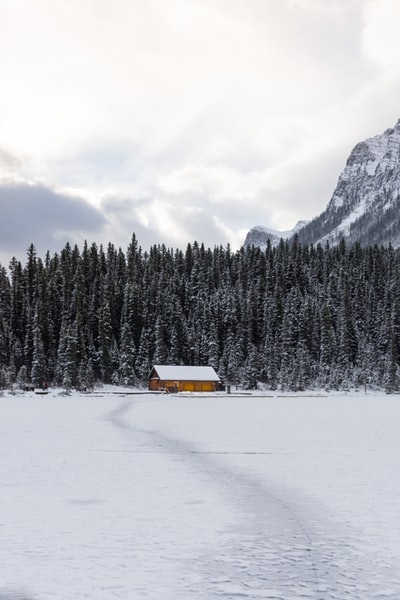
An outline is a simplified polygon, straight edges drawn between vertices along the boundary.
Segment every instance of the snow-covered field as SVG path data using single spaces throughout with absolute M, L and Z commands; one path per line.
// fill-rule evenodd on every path
M 0 600 L 19 598 L 26 600 L 142 600 L 283 599 L 353 600 L 400 599 L 400 396 L 370 394 L 284 396 L 279 393 L 261 396 L 115 394 L 110 387 L 95 394 L 64 396 L 52 390 L 47 397 L 30 394 L 0 397 Z

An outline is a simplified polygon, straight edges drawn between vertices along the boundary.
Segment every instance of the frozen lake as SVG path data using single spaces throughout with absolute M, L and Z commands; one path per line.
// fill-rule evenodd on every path
M 155 600 L 270 599 L 367 600 L 400 599 L 400 396 L 377 394 L 318 395 L 216 396 L 113 394 L 110 387 L 93 395 L 62 396 L 53 391 L 48 395 L 0 396 L 0 600 L 112 600 Z

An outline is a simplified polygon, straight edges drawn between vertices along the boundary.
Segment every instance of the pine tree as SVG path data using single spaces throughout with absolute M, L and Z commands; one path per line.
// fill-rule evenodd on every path
M 32 362 L 31 379 L 34 384 L 38 385 L 46 381 L 48 377 L 44 345 L 42 337 L 42 332 L 39 321 L 40 306 L 38 305 L 35 311 L 33 341 L 33 355 Z
M 17 374 L 16 381 L 20 388 L 24 388 L 27 384 L 28 382 L 28 376 L 27 369 L 25 365 L 22 365 Z
M 247 357 L 243 366 L 241 370 L 241 379 L 244 389 L 256 389 L 260 372 L 258 351 L 255 345 L 251 344 L 249 348 L 248 347 Z
M 163 322 L 161 316 L 159 315 L 156 321 L 154 334 L 155 342 L 155 346 L 153 359 L 154 363 L 159 365 L 163 365 L 167 363 L 168 349 L 165 340 L 165 330 Z
M 143 328 L 140 341 L 135 364 L 135 370 L 137 374 L 140 381 L 143 382 L 147 381 L 147 378 L 150 372 L 151 368 L 153 364 L 153 353 L 151 348 L 153 347 L 151 330 L 148 328 Z
M 66 332 L 65 339 L 65 346 L 64 361 L 62 373 L 62 385 L 68 390 L 78 385 L 78 365 L 76 353 L 77 343 L 77 335 L 76 324 L 74 325 L 69 325 Z
M 214 318 L 210 323 L 210 327 L 208 332 L 207 343 L 208 346 L 207 351 L 207 362 L 209 366 L 213 367 L 216 371 L 218 370 L 220 355 L 218 334 L 217 325 Z
M 328 305 L 324 304 L 321 310 L 320 324 L 321 329 L 320 338 L 320 381 L 321 385 L 325 386 L 329 385 L 330 377 L 330 373 L 334 362 L 336 342 L 335 341 L 335 334 L 332 322 L 332 317 L 330 309 Z
M 134 345 L 132 334 L 128 323 L 125 321 L 121 335 L 121 347 L 119 369 L 118 371 L 119 375 L 119 383 L 126 385 L 135 385 L 137 382 L 137 377 L 135 371 L 136 349 Z
M 102 279 L 101 288 L 101 295 L 99 315 L 98 326 L 98 353 L 102 382 L 110 383 L 113 370 L 112 352 L 113 346 L 113 334 L 111 317 L 110 300 L 108 287 L 105 284 L 104 278 Z

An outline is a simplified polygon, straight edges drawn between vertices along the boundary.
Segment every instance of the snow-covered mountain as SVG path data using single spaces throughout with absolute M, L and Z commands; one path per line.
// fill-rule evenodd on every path
M 287 239 L 303 228 L 308 222 L 306 221 L 299 221 L 293 229 L 288 231 L 280 231 L 260 226 L 256 226 L 251 229 L 246 236 L 244 244 L 245 247 L 250 246 L 254 246 L 259 247 L 264 250 L 267 247 L 268 240 L 273 247 L 278 245 L 281 239 Z
M 387 129 L 384 133 L 357 144 L 349 156 L 332 197 L 325 211 L 318 217 L 313 220 L 298 233 L 300 241 L 308 244 L 328 241 L 335 245 L 342 237 L 351 242 L 359 241 L 362 245 L 373 244 L 391 244 L 397 248 L 400 244 L 400 119 L 394 128 Z
M 306 224 L 298 231 L 299 241 L 305 244 L 329 243 L 335 245 L 343 238 L 350 243 L 358 241 L 363 245 L 380 244 L 400 247 L 400 118 L 395 126 L 378 135 L 357 144 L 352 151 L 340 176 L 332 197 L 327 207 L 323 213 Z M 246 239 L 245 245 L 260 245 L 251 230 Z

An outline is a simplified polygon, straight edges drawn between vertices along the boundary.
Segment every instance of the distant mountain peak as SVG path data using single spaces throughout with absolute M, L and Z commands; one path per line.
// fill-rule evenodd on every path
M 273 247 L 278 245 L 281 239 L 287 239 L 293 236 L 298 231 L 307 224 L 307 221 L 299 221 L 292 230 L 281 231 L 261 226 L 255 226 L 249 231 L 244 242 L 244 247 L 255 246 L 265 250 L 269 240 L 269 242 Z
M 394 127 L 388 129 L 383 133 L 356 144 L 351 153 L 340 176 L 332 197 L 325 211 L 318 217 L 309 223 L 299 234 L 299 239 L 305 243 L 329 242 L 335 244 L 342 238 L 352 242 L 359 241 L 362 245 L 375 244 L 385 244 L 400 245 L 400 217 L 398 213 L 400 190 L 400 118 Z
M 298 229 L 299 241 L 305 244 L 329 243 L 335 245 L 341 238 L 351 243 L 357 241 L 364 245 L 384 244 L 400 248 L 400 118 L 394 127 L 386 129 L 383 133 L 357 143 L 351 152 L 340 175 L 335 189 L 326 209 L 317 217 Z M 290 237 L 294 232 L 286 236 Z

